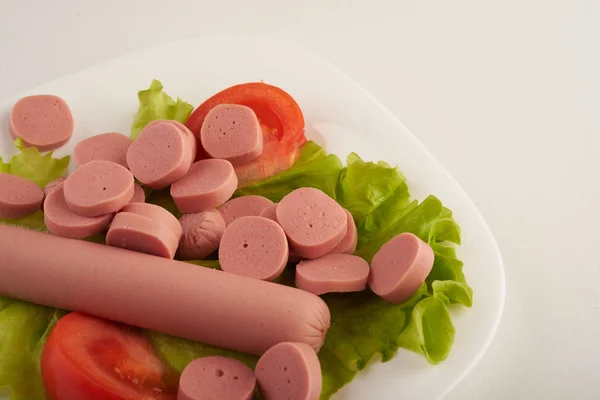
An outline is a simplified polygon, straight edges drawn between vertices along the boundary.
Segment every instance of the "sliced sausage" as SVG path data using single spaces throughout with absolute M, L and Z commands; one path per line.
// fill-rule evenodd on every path
M 62 187 L 63 184 L 66 179 L 66 177 L 59 177 L 48 183 L 47 183 L 43 189 L 44 195 L 46 196 L 52 191 L 57 188 Z
M 221 104 L 216 106 L 208 112 L 200 130 L 200 137 L 203 148 L 212 158 L 226 159 L 234 165 L 246 164 L 254 160 L 262 154 L 263 148 L 263 136 L 260 124 L 253 110 L 246 106 L 234 104 Z
M 129 203 L 120 211 L 136 214 L 145 217 L 162 224 L 171 230 L 178 240 L 181 237 L 183 230 L 181 225 L 176 217 L 164 208 L 154 204 L 142 203 Z
M 322 379 L 320 363 L 314 350 L 309 346 L 303 343 L 282 342 L 276 345 L 267 351 L 258 361 L 255 371 L 257 381 L 260 392 L 264 400 L 318 400 L 322 389 Z
M 94 160 L 102 160 L 116 163 L 128 169 L 126 157 L 127 152 L 132 143 L 130 138 L 120 133 L 110 132 L 93 136 L 83 140 L 76 145 L 73 154 L 73 158 L 77 167 Z
M 130 202 L 134 194 L 134 178 L 130 171 L 121 165 L 109 161 L 97 160 L 86 163 L 75 170 L 65 181 L 63 185 L 65 200 L 71 209 L 82 216 L 93 217 L 115 212 Z
M 344 209 L 346 213 L 347 217 L 347 228 L 345 236 L 342 240 L 330 253 L 335 253 L 352 254 L 356 251 L 358 236 L 357 228 L 354 221 L 352 214 L 348 210 Z
M 399 304 L 409 299 L 421 286 L 432 269 L 434 260 L 434 252 L 430 246 L 412 233 L 401 233 L 383 245 L 373 258 L 371 262 L 371 273 L 369 279 L 369 285 L 372 291 L 390 303 Z
M 183 230 L 179 246 L 179 256 L 184 260 L 201 260 L 217 250 L 226 227 L 225 222 L 221 214 L 217 209 L 210 210 L 191 214 L 184 214 L 179 220 Z
M 318 295 L 329 293 L 353 292 L 365 290 L 369 275 L 370 269 L 368 263 L 360 257 L 346 254 L 329 254 L 320 258 L 301 262 L 297 265 L 296 270 L 295 281 L 296 287 Z
M 317 351 L 321 348 L 330 323 L 330 314 L 326 303 L 317 296 L 295 288 L 196 266 L 186 263 L 80 240 L 71 240 L 16 227 L 0 226 L 0 242 L 2 246 L 2 257 L 0 263 L 0 294 L 26 301 L 68 310 L 79 311 L 100 317 L 213 345 L 253 354 L 260 355 L 277 343 L 289 341 L 306 343 Z
M 265 208 L 260 212 L 259 216 L 270 219 L 276 222 L 277 222 L 276 211 L 278 204 L 279 203 L 272 203 Z
M 52 95 L 36 95 L 23 98 L 17 101 L 12 110 L 10 115 L 9 130 L 13 139 L 20 137 L 26 147 L 35 147 L 41 152 L 49 151 L 60 147 L 67 143 L 72 135 L 74 127 L 74 121 L 70 109 L 64 100 L 59 97 Z
M 169 122 L 160 122 L 144 128 L 137 139 L 129 148 L 127 155 L 127 163 L 134 176 L 142 183 L 154 189 L 160 189 L 168 186 L 182 178 L 188 171 L 192 162 L 189 139 L 182 133 L 178 127 Z
M 114 218 L 111 224 L 106 237 L 106 244 L 111 246 L 118 247 L 166 258 L 172 259 L 176 253 L 179 239 L 168 226 L 150 218 L 128 212 L 119 212 Z
M 253 395 L 256 384 L 256 379 L 253 371 L 248 367 L 239 361 L 229 358 L 221 356 L 211 356 L 197 359 L 188 364 L 183 371 L 180 378 L 177 400 L 251 400 Z
M 187 174 L 180 180 L 171 186 L 170 193 L 177 207 L 181 213 L 195 213 L 212 209 L 217 207 L 229 200 L 237 188 L 237 177 L 232 165 L 229 161 L 216 159 L 206 159 L 194 163 Z
M 19 176 L 6 173 L 0 173 L 0 218 L 13 219 L 21 218 L 34 213 L 40 210 L 44 196 L 44 192 L 37 184 Z
M 165 122 L 173 125 L 179 129 L 181 133 L 185 136 L 188 141 L 186 144 L 190 147 L 187 148 L 191 151 L 192 160 L 196 160 L 197 148 L 197 140 L 194 134 L 183 124 L 177 121 L 173 120 L 154 120 L 147 124 L 145 128 L 147 128 L 158 123 Z
M 288 261 L 289 253 L 287 239 L 283 230 L 276 222 L 262 217 L 254 216 L 238 218 L 226 228 L 219 247 L 219 260 L 221 267 L 224 271 L 263 280 L 274 280 L 282 273 Z
M 220 205 L 219 210 L 223 216 L 226 224 L 228 225 L 236 219 L 245 216 L 259 216 L 264 209 L 274 204 L 272 201 L 262 196 L 254 195 L 248 195 L 229 200 L 221 206 Z
M 44 202 L 44 220 L 48 229 L 52 234 L 68 238 L 78 239 L 85 238 L 104 232 L 109 225 L 115 214 L 108 214 L 96 217 L 84 217 L 72 211 L 65 201 L 63 188 L 59 187 L 49 193 Z
M 129 203 L 144 203 L 145 201 L 145 193 L 143 189 L 140 185 L 136 184 L 134 184 L 134 193 L 132 198 Z
M 284 230 L 290 241 L 290 245 L 302 258 L 318 258 L 333 250 L 344 238 L 347 228 L 347 216 L 343 208 L 323 192 L 314 188 L 300 188 L 290 193 L 281 200 L 276 211 L 277 220 Z

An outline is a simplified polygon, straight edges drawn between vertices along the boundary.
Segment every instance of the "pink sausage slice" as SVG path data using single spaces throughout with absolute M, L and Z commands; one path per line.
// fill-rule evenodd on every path
M 67 238 L 78 239 L 89 237 L 105 231 L 115 214 L 109 214 L 96 217 L 85 217 L 75 213 L 70 209 L 65 200 L 64 195 L 63 188 L 59 187 L 49 193 L 44 202 L 44 220 L 47 227 L 50 232 L 55 235 Z
M 275 204 L 272 201 L 262 196 L 253 195 L 249 195 L 236 198 L 228 201 L 219 208 L 219 210 L 223 216 L 226 224 L 228 225 L 236 219 L 246 216 L 259 216 L 264 209 Z
M 185 145 L 189 145 L 189 149 L 191 152 L 191 159 L 195 161 L 197 150 L 197 140 L 194 134 L 183 124 L 177 121 L 173 120 L 154 120 L 147 124 L 145 128 L 147 128 L 160 123 L 165 122 L 173 125 L 179 129 L 181 133 L 185 136 L 188 141 Z
M 13 219 L 21 218 L 34 213 L 40 209 L 44 197 L 44 193 L 38 185 L 22 177 L 6 173 L 0 173 L 0 218 Z
M 281 275 L 288 261 L 289 253 L 287 239 L 283 230 L 276 222 L 262 217 L 254 216 L 248 216 L 237 219 L 226 228 L 219 247 L 219 261 L 223 271 L 229 272 L 258 279 L 271 281 Z
M 210 356 L 197 359 L 188 364 L 183 371 L 180 378 L 177 400 L 251 400 L 256 384 L 256 379 L 253 371 L 248 367 L 239 361 L 230 358 L 219 356 Z
M 73 154 L 73 158 L 77 167 L 94 160 L 103 160 L 116 163 L 128 169 L 126 157 L 127 152 L 132 143 L 130 138 L 120 133 L 111 132 L 93 136 L 78 143 L 75 147 Z
M 134 176 L 142 183 L 154 189 L 161 189 L 181 179 L 188 171 L 192 162 L 189 140 L 176 126 L 168 122 L 160 122 L 144 128 L 137 139 L 129 148 L 127 155 L 127 163 Z
M 358 236 L 357 230 L 352 214 L 348 210 L 344 209 L 346 213 L 347 217 L 347 228 L 345 236 L 342 240 L 330 253 L 335 253 L 352 254 L 356 251 Z
M 434 253 L 430 246 L 412 233 L 401 233 L 382 246 L 372 259 L 371 266 L 371 273 L 369 279 L 369 286 L 375 293 L 390 303 L 399 304 L 409 299 L 421 286 L 432 269 L 434 258 Z
M 73 211 L 83 216 L 92 217 L 115 212 L 130 202 L 134 194 L 134 178 L 130 171 L 118 164 L 109 161 L 97 160 L 86 163 L 78 168 L 65 180 L 63 188 L 66 202 Z
M 290 241 L 290 245 L 302 258 L 318 258 L 333 250 L 342 240 L 346 234 L 347 228 L 347 215 L 342 207 L 322 191 L 312 188 L 300 188 L 285 196 L 278 205 L 276 212 L 277 220 L 284 230 Z
M 259 216 L 270 219 L 276 222 L 277 222 L 276 211 L 278 204 L 279 203 L 272 203 L 261 211 L 259 215 Z
M 130 203 L 121 209 L 121 212 L 133 213 L 145 217 L 162 224 L 169 228 L 177 238 L 179 240 L 183 232 L 182 227 L 176 217 L 167 210 L 155 204 L 141 203 Z
M 263 151 L 263 136 L 260 124 L 253 110 L 247 106 L 232 104 L 219 104 L 209 111 L 201 127 L 200 135 L 202 146 L 211 157 L 228 160 L 234 165 L 249 163 L 261 155 Z
M 111 246 L 118 247 L 153 255 L 166 258 L 173 259 L 177 249 L 179 239 L 175 235 L 170 228 L 156 221 L 146 217 L 127 212 L 119 212 L 114 218 L 110 226 L 106 239 L 106 244 Z
M 322 389 L 322 378 L 320 364 L 316 354 L 311 347 L 303 343 L 284 342 L 276 345 L 267 351 L 259 360 L 256 366 L 255 372 L 260 392 L 264 400 L 285 400 L 289 399 L 300 400 L 318 400 Z
M 144 203 L 145 201 L 145 193 L 143 189 L 140 185 L 136 184 L 134 184 L 134 193 L 132 198 L 129 203 Z
M 329 254 L 320 258 L 301 262 L 297 265 L 295 280 L 296 287 L 318 295 L 329 293 L 353 292 L 365 290 L 369 275 L 370 269 L 368 263 L 360 257 L 346 254 Z
M 100 317 L 201 342 L 257 355 L 261 355 L 271 347 L 280 342 L 304 342 L 319 351 L 330 325 L 330 314 L 326 303 L 316 295 L 294 288 L 141 253 L 79 240 L 67 239 L 26 229 L 0 225 L 0 242 L 2 246 L 2 257 L 0 263 L 0 294 L 26 301 L 68 310 L 79 311 Z
M 187 174 L 180 180 L 171 186 L 170 193 L 177 207 L 181 213 L 195 213 L 212 209 L 217 207 L 229 200 L 237 188 L 238 181 L 233 166 L 229 161 L 216 159 L 206 159 L 194 163 Z
M 66 177 L 60 177 L 56 179 L 46 184 L 46 185 L 43 189 L 44 195 L 46 196 L 52 191 L 57 188 L 62 187 L 63 184 L 66 179 Z
M 20 137 L 26 147 L 35 147 L 41 152 L 49 151 L 60 147 L 67 143 L 72 135 L 74 127 L 73 117 L 69 108 L 65 101 L 59 97 L 52 95 L 36 95 L 22 98 L 15 103 L 10 115 L 9 130 L 13 139 Z
M 218 248 L 222 237 L 226 227 L 225 222 L 221 214 L 217 209 L 205 211 L 199 213 L 185 214 L 178 220 L 183 228 L 183 234 L 181 237 L 179 247 L 179 256 L 184 260 L 202 260 Z

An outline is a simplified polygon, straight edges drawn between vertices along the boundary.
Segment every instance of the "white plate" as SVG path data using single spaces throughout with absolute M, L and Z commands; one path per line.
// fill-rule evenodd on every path
M 462 229 L 464 243 L 459 250 L 467 279 L 474 290 L 474 306 L 470 309 L 452 309 L 452 316 L 456 329 L 456 340 L 450 357 L 440 365 L 430 366 L 421 355 L 402 351 L 389 363 L 376 363 L 357 375 L 356 379 L 334 396 L 334 400 L 393 399 L 397 398 L 431 400 L 441 398 L 471 370 L 489 345 L 498 327 L 504 303 L 505 283 L 502 262 L 498 247 L 485 221 L 461 187 L 413 135 L 379 102 L 345 74 L 321 58 L 288 44 L 262 39 L 228 38 L 202 38 L 173 43 L 125 56 L 62 78 L 4 100 L 0 102 L 0 152 L 3 157 L 14 152 L 8 133 L 7 117 L 11 106 L 18 98 L 28 94 L 51 93 L 66 98 L 76 119 L 75 134 L 67 146 L 56 152 L 60 155 L 70 154 L 78 141 L 88 136 L 108 131 L 127 132 L 137 107 L 137 90 L 148 86 L 152 78 L 161 79 L 168 93 L 197 105 L 209 96 L 224 88 L 241 82 L 262 80 L 280 86 L 291 93 L 301 106 L 305 115 L 308 137 L 326 145 L 327 149 L 343 157 L 354 150 L 366 160 L 384 160 L 397 164 L 407 177 L 413 196 L 422 200 L 429 194 L 435 194 L 452 210 Z

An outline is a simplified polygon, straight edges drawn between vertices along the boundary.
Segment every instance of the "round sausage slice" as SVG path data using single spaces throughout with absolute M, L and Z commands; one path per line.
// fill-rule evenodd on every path
M 369 279 L 369 286 L 375 293 L 390 303 L 399 304 L 409 299 L 421 286 L 432 269 L 434 260 L 434 252 L 430 246 L 412 233 L 401 233 L 383 245 L 373 258 L 371 262 L 371 273 Z
M 180 180 L 171 186 L 170 193 L 177 207 L 181 213 L 195 213 L 212 209 L 217 207 L 229 200 L 237 188 L 238 181 L 233 166 L 229 161 L 216 159 L 206 159 L 194 163 L 187 174 Z
M 275 204 L 272 201 L 262 196 L 254 195 L 249 195 L 236 198 L 228 201 L 219 208 L 219 210 L 223 216 L 223 217 L 227 226 L 236 219 L 246 216 L 259 216 L 264 209 Z
M 75 239 L 80 239 L 90 237 L 106 230 L 114 216 L 114 213 L 96 217 L 85 217 L 75 213 L 70 209 L 65 200 L 64 195 L 63 188 L 59 187 L 49 193 L 44 202 L 44 218 L 45 224 L 50 232 L 55 235 Z
M 202 146 L 211 157 L 228 160 L 234 165 L 239 165 L 249 163 L 261 155 L 263 150 L 263 136 L 260 124 L 253 110 L 246 106 L 234 104 L 220 104 L 209 111 L 201 127 L 200 136 Z
M 192 153 L 189 148 L 190 144 L 186 136 L 174 124 L 167 122 L 160 122 L 144 128 L 137 139 L 129 148 L 127 152 L 127 163 L 134 176 L 142 183 L 154 189 L 161 189 L 181 179 L 188 171 L 193 160 Z
M 44 196 L 44 192 L 37 184 L 19 176 L 6 173 L 0 173 L 0 218 L 13 219 L 21 218 L 34 213 L 40 209 Z
M 225 222 L 221 214 L 217 209 L 205 211 L 199 213 L 185 214 L 179 219 L 183 232 L 180 240 L 179 251 L 180 258 L 184 260 L 202 260 L 210 254 L 217 250 L 226 227 Z
M 10 117 L 9 128 L 10 133 L 13 139 L 20 137 L 26 147 L 35 147 L 41 152 L 49 151 L 60 147 L 67 143 L 72 135 L 74 127 L 74 121 L 70 109 L 64 100 L 59 97 L 52 95 L 36 95 L 23 98 L 17 101 L 11 111 Z
M 259 215 L 259 216 L 270 219 L 276 222 L 277 222 L 276 211 L 278 204 L 279 203 L 272 203 L 261 211 Z
M 356 251 L 358 236 L 357 228 L 354 221 L 352 214 L 348 210 L 344 209 L 346 213 L 347 217 L 347 228 L 345 236 L 342 240 L 330 253 L 335 253 L 352 254 Z
M 350 292 L 362 291 L 366 288 L 370 270 L 368 263 L 360 257 L 346 254 L 329 254 L 317 259 L 304 261 L 298 264 L 296 268 L 295 282 L 296 287 L 315 294 Z
M 239 361 L 230 358 L 219 356 L 209 356 L 192 361 L 183 371 L 180 378 L 177 400 L 251 400 L 253 395 L 256 384 L 256 379 L 253 371 L 248 367 Z
M 276 222 L 262 217 L 254 216 L 248 216 L 237 219 L 226 228 L 220 243 L 219 252 L 219 260 L 221 267 L 224 271 L 263 280 L 273 281 L 282 273 L 287 263 L 289 254 L 287 239 L 283 230 Z
M 119 212 L 114 218 L 111 224 L 106 237 L 106 244 L 111 246 L 123 248 L 166 258 L 173 259 L 177 249 L 179 239 L 175 235 L 171 229 L 159 222 L 143 216 L 127 212 Z
M 158 124 L 164 122 L 171 124 L 178 128 L 180 131 L 188 141 L 185 143 L 189 146 L 188 148 L 191 152 L 192 158 L 190 159 L 195 160 L 197 151 L 197 140 L 195 136 L 190 129 L 183 124 L 177 121 L 173 120 L 154 120 L 147 124 L 145 128 L 151 127 L 153 125 Z
M 279 204 L 276 211 L 277 220 L 284 230 L 290 241 L 290 245 L 302 258 L 318 258 L 333 250 L 342 240 L 346 234 L 347 228 L 347 216 L 343 208 L 323 192 L 314 188 L 301 188 L 295 190 L 283 198 Z
M 259 390 L 264 400 L 281 400 L 285 399 L 304 400 L 318 400 L 322 389 L 322 378 L 320 364 L 315 351 L 309 346 L 303 343 L 291 342 L 282 342 L 267 350 L 259 360 L 256 366 L 255 372 Z
M 117 211 L 130 202 L 134 194 L 134 178 L 130 171 L 116 163 L 100 160 L 95 160 L 87 163 L 78 168 L 65 180 L 63 187 L 65 199 L 70 208 L 75 212 L 83 216 L 91 217 L 103 215 Z
M 66 177 L 59 177 L 48 183 L 44 186 L 43 191 L 45 196 L 46 196 L 52 191 L 57 188 L 62 187 L 63 184 L 66 179 Z
M 129 203 L 144 203 L 145 201 L 145 193 L 143 189 L 140 185 L 136 184 L 134 184 L 134 193 L 132 198 Z
M 128 168 L 126 157 L 127 152 L 132 143 L 130 138 L 120 133 L 112 132 L 92 136 L 78 143 L 75 147 L 73 154 L 73 158 L 77 167 L 94 160 L 103 160 L 113 162 Z
M 176 217 L 164 208 L 154 204 L 142 203 L 129 203 L 120 211 L 140 215 L 160 223 L 169 228 L 178 239 L 181 237 L 183 231 L 181 225 Z

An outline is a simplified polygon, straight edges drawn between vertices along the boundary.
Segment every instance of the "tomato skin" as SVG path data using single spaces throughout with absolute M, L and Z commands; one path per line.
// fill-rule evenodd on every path
M 232 86 L 212 96 L 195 109 L 188 119 L 185 124 L 197 137 L 200 150 L 200 130 L 206 116 L 211 109 L 220 104 L 238 104 L 250 107 L 256 114 L 261 124 L 264 145 L 263 154 L 251 163 L 240 165 L 235 167 L 240 187 L 252 182 L 266 178 L 291 167 L 299 155 L 300 149 L 306 141 L 304 130 L 304 119 L 301 109 L 293 98 L 285 91 L 277 87 L 261 82 L 251 82 Z M 206 158 L 208 154 L 203 150 L 198 152 L 197 159 Z
M 61 319 L 52 331 L 44 347 L 41 360 L 41 371 L 47 400 L 176 400 L 177 387 L 173 383 L 174 377 L 153 354 L 150 345 L 142 335 L 127 327 L 80 313 L 71 313 Z M 127 369 L 125 374 L 121 373 L 119 367 Z M 143 362 L 149 362 L 148 367 Z M 100 348 L 104 353 L 99 353 Z M 160 391 L 155 390 L 160 387 Z

